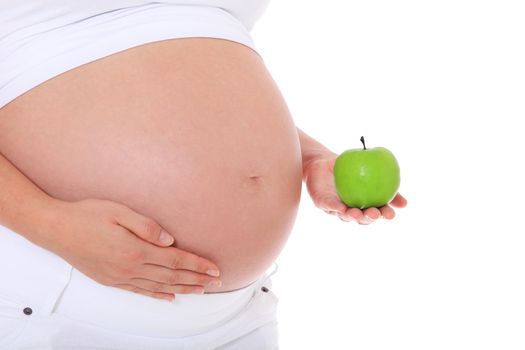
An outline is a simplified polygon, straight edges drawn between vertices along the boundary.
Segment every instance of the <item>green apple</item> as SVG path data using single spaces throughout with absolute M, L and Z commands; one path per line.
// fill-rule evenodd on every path
M 380 207 L 386 205 L 393 199 L 397 192 L 400 184 L 400 169 L 397 161 L 393 154 L 387 149 L 383 147 L 379 147 L 367 149 L 365 144 L 364 137 L 360 138 L 363 145 L 363 149 L 349 149 L 340 154 L 336 159 L 334 166 L 334 177 L 336 190 L 342 202 L 348 206 L 363 209 L 371 207 Z

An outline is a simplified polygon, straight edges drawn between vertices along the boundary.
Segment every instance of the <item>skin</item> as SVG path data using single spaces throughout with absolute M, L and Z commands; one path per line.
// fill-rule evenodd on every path
M 284 101 L 259 55 L 248 47 L 231 41 L 206 38 L 186 38 L 150 43 L 117 53 L 66 72 L 34 88 L 0 110 L 0 151 L 24 174 L 50 196 L 64 202 L 75 203 L 85 199 L 102 199 L 123 205 L 161 226 L 176 239 L 178 251 L 186 251 L 212 262 L 220 269 L 220 286 L 205 286 L 206 293 L 223 292 L 241 288 L 251 283 L 270 267 L 280 253 L 291 231 L 300 199 L 302 170 L 300 146 L 296 128 Z M 100 203 L 94 203 L 91 210 L 84 205 L 59 205 L 56 217 L 67 225 L 63 230 L 47 229 L 54 250 L 95 281 L 116 286 L 141 275 L 153 282 L 135 287 L 158 292 L 177 292 L 172 285 L 187 282 L 177 268 L 170 280 L 163 277 L 163 269 L 147 272 L 142 266 L 149 263 L 152 256 L 166 250 L 175 255 L 174 248 L 159 248 L 155 254 L 139 240 L 124 234 L 120 228 L 106 223 L 115 221 L 115 212 Z M 97 240 L 99 246 L 107 245 L 106 236 L 97 232 L 112 232 L 121 241 L 106 252 L 92 248 Z M 131 258 L 132 269 L 122 267 Z M 117 267 L 112 269 L 102 263 L 108 261 Z M 93 222 L 101 227 L 83 227 Z
M 177 248 L 173 239 L 167 241 L 163 240 L 163 228 L 153 220 L 119 203 L 105 200 L 91 199 L 70 202 L 59 200 L 48 195 L 22 173 L 6 158 L 0 153 L 0 224 L 19 234 L 29 241 L 58 255 L 101 284 L 124 289 L 159 299 L 174 300 L 175 294 L 200 293 L 211 283 L 218 281 L 218 267 L 208 260 Z M 9 278 L 2 283 L 10 283 Z
M 0 149 L 5 156 L 28 177 L 23 182 L 21 173 L 12 176 L 24 183 L 33 182 L 53 199 L 46 206 L 50 219 L 36 229 L 28 229 L 27 237 L 35 243 L 51 250 L 100 283 L 159 298 L 171 298 L 176 293 L 192 293 L 228 291 L 244 286 L 274 261 L 285 243 L 294 221 L 301 190 L 301 174 L 315 206 L 344 220 L 367 224 L 381 217 L 392 219 L 395 214 L 391 206 L 362 210 L 346 207 L 338 198 L 333 185 L 333 166 L 337 155 L 294 126 L 285 104 L 259 56 L 244 46 L 223 40 L 191 38 L 147 45 L 82 66 L 38 86 L 0 110 Z M 158 240 L 162 228 L 176 239 L 178 248 L 160 245 Z M 220 268 L 222 286 L 208 285 L 219 280 L 205 274 L 208 268 Z M 26 218 L 22 210 L 9 225 L 16 230 Z M 406 205 L 406 201 L 399 193 L 390 204 L 398 209 Z M 210 175 L 218 172 L 228 170 L 230 176 L 221 177 L 221 188 Z M 236 249 L 240 242 L 248 249 Z M 12 198 L 19 198 L 20 190 Z M 125 78 L 125 83 L 114 87 Z M 17 188 L 10 185 L 1 188 Z
M 379 208 L 372 207 L 362 210 L 358 208 L 351 208 L 346 206 L 338 197 L 333 180 L 333 168 L 338 154 L 331 152 L 327 150 L 324 154 L 316 157 L 308 163 L 304 165 L 304 175 L 306 179 L 306 184 L 308 192 L 317 207 L 321 209 L 328 214 L 337 216 L 343 221 L 354 221 L 361 225 L 368 225 L 380 219 L 392 220 L 396 216 L 394 208 L 404 208 L 407 204 L 407 200 L 398 192 L 390 203 Z

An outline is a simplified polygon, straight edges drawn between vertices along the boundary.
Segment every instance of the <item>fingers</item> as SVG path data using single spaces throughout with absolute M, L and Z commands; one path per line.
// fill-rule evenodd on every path
M 365 218 L 366 216 L 365 220 L 372 221 L 373 221 L 381 217 L 381 213 L 379 209 L 375 207 L 371 207 L 366 209 L 363 211 Z
M 359 224 L 363 225 L 367 225 L 373 222 L 381 217 L 381 213 L 378 208 L 372 207 L 365 209 L 362 211 L 362 215 L 358 216 L 357 212 L 356 214 L 355 214 L 358 219 L 356 220 Z M 352 208 L 358 210 L 361 212 L 358 208 Z
M 318 201 L 317 206 L 318 207 L 326 212 L 330 212 L 331 211 L 340 213 L 344 213 L 347 209 L 348 207 L 343 203 L 341 201 L 337 196 L 333 195 L 329 195 L 322 198 Z
M 390 220 L 394 218 L 395 216 L 395 211 L 388 205 L 386 205 L 380 208 L 381 214 L 385 219 Z
M 407 204 L 407 200 L 399 193 L 397 193 L 395 197 L 393 199 L 390 204 L 394 206 L 394 207 L 401 208 L 405 207 Z
M 359 219 L 356 219 L 362 217 L 362 214 L 360 210 L 355 208 L 349 208 L 344 212 L 342 213 L 334 211 L 330 211 L 324 210 L 329 214 L 334 215 L 338 217 L 343 221 L 349 222 L 350 221 L 359 221 Z
M 365 209 L 364 211 L 357 208 L 350 208 L 343 214 L 339 216 L 341 220 L 346 221 L 355 221 L 359 224 L 363 225 L 367 225 L 373 222 L 381 217 L 381 213 L 379 209 L 374 207 Z
M 363 218 L 364 215 L 360 209 L 356 208 L 350 208 L 346 211 L 345 215 L 351 219 L 359 223 L 360 222 L 364 219 Z
M 222 285 L 220 279 L 204 274 L 186 270 L 174 270 L 161 266 L 148 264 L 144 264 L 137 272 L 134 277 L 151 281 L 170 286 L 179 285 L 190 285 L 196 287 L 218 287 Z
M 329 196 L 319 201 L 318 207 L 327 213 L 338 216 L 342 221 L 355 221 L 360 224 L 367 225 L 378 219 L 383 218 L 390 220 L 395 217 L 395 212 L 392 207 L 388 205 L 388 204 L 380 208 L 373 207 L 367 208 L 362 211 L 357 208 L 349 208 L 336 197 L 332 196 Z M 407 201 L 402 195 L 398 193 L 391 202 L 392 205 L 398 208 L 406 207 Z
M 172 301 L 175 299 L 175 295 L 161 292 L 153 292 L 134 285 L 126 284 L 116 284 L 115 287 L 130 291 L 136 293 L 144 295 L 158 299 L 163 299 L 165 300 Z
M 220 275 L 219 269 L 215 264 L 208 260 L 191 253 L 172 247 L 164 248 L 160 249 L 152 246 L 147 249 L 145 262 L 166 267 L 170 269 L 179 269 L 188 270 L 216 277 Z
M 192 285 L 169 285 L 145 279 L 133 278 L 130 285 L 135 286 L 143 290 L 153 293 L 160 293 L 172 295 L 175 294 L 204 294 L 204 287 L 200 286 Z
M 348 208 L 344 213 L 338 213 L 334 211 L 328 210 L 323 210 L 330 214 L 336 214 L 341 220 L 346 221 L 355 221 L 360 224 L 365 225 L 369 224 L 373 222 L 378 219 L 383 218 L 389 220 L 393 219 L 396 215 L 394 209 L 388 204 L 380 208 L 370 207 L 372 208 L 367 208 L 362 211 L 357 208 Z M 391 202 L 390 204 L 398 208 L 402 208 L 407 205 L 407 201 L 402 195 L 398 193 Z
M 169 246 L 174 244 L 174 238 L 152 219 L 144 216 L 123 205 L 121 209 L 115 218 L 118 224 L 126 228 L 138 236 L 147 241 L 156 245 L 163 246 Z

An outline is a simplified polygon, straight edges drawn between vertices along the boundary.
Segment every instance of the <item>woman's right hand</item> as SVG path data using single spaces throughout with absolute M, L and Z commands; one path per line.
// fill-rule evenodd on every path
M 219 283 L 219 278 L 213 277 L 219 275 L 219 268 L 210 261 L 172 246 L 172 236 L 168 234 L 169 240 L 161 242 L 162 227 L 153 220 L 144 216 L 121 204 L 109 200 L 86 199 L 74 202 L 60 201 L 54 214 L 55 218 L 52 229 L 55 237 L 50 245 L 51 250 L 68 262 L 75 268 L 94 280 L 104 285 L 120 288 L 152 297 L 170 300 L 175 299 L 175 293 L 203 293 L 205 288 L 213 282 Z

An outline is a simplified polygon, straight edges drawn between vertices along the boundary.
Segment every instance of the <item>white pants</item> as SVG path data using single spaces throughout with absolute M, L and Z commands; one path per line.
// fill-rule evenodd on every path
M 193 294 L 177 294 L 174 302 L 168 302 L 99 284 L 74 269 L 69 283 L 52 313 L 46 317 L 34 314 L 20 303 L 0 297 L 0 350 L 74 350 L 78 349 L 145 350 L 273 350 L 278 349 L 278 332 L 276 314 L 278 299 L 271 290 L 271 276 L 276 270 L 270 275 L 264 274 L 259 280 L 244 288 L 230 292 L 199 295 Z

